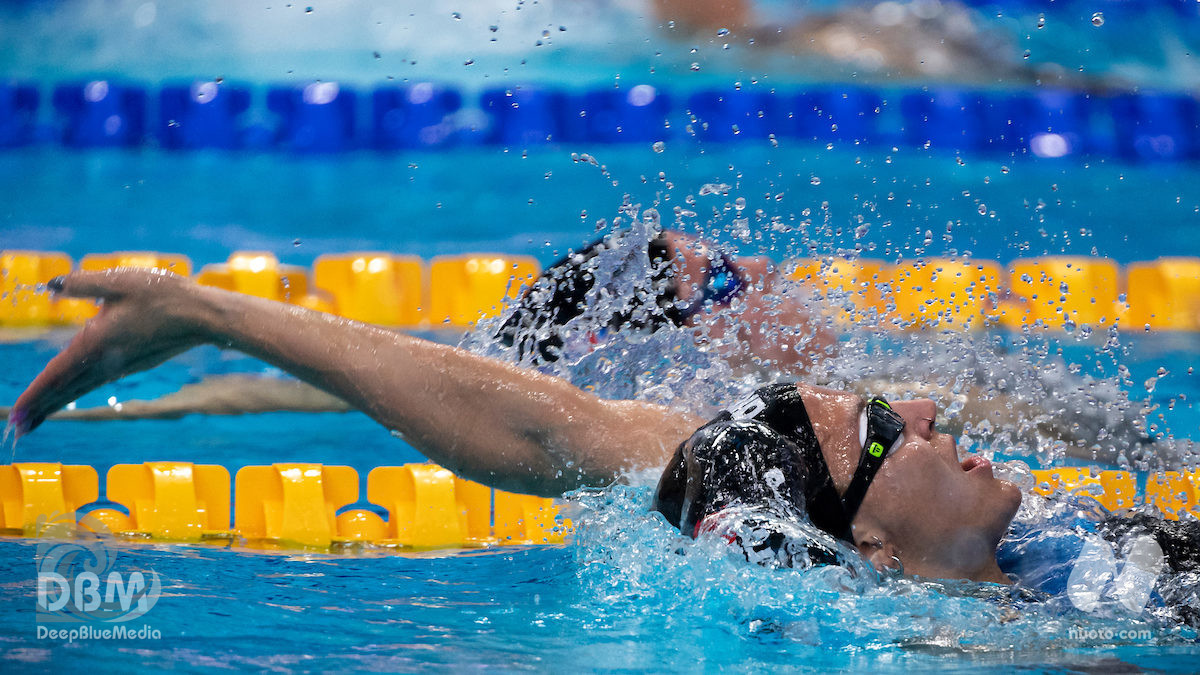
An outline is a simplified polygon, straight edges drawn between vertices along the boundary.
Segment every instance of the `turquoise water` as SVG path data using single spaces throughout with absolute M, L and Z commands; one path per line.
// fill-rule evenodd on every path
M 144 621 L 162 633 L 158 642 L 56 644 L 35 638 L 34 544 L 20 539 L 0 542 L 0 632 L 6 669 L 231 667 L 251 669 L 430 669 L 496 666 L 502 670 L 734 668 L 955 669 L 978 667 L 1077 670 L 1126 667 L 1186 670 L 1196 655 L 1190 631 L 1169 620 L 1085 615 L 1060 605 L 1021 605 L 1014 621 L 1003 599 L 980 599 L 978 589 L 904 582 L 849 592 L 823 576 L 749 568 L 720 552 L 684 542 L 645 512 L 646 487 L 584 498 L 580 536 L 566 546 L 399 557 L 267 554 L 201 547 L 122 545 L 119 564 L 158 572 L 165 592 Z M 600 218 L 611 228 L 624 198 L 669 217 L 677 205 L 698 214 L 682 218 L 680 226 L 777 259 L 813 253 L 796 232 L 806 231 L 816 253 L 853 252 L 889 259 L 952 253 L 1004 260 L 1053 252 L 1106 255 L 1125 262 L 1170 254 L 1197 255 L 1195 168 L 971 159 L 871 148 L 671 146 L 659 154 L 648 148 L 548 148 L 528 155 L 492 149 L 395 157 L 362 154 L 311 161 L 272 155 L 172 155 L 153 151 L 73 154 L 42 148 L 0 154 L 3 245 L 63 250 L 77 257 L 92 251 L 135 248 L 184 252 L 197 263 L 219 261 L 235 248 L 271 249 L 286 262 L 306 264 L 323 252 L 372 248 L 424 255 L 488 249 L 535 255 L 544 262 L 593 236 Z M 113 463 L 171 458 L 238 466 L 287 460 L 348 464 L 360 470 L 420 460 L 420 455 L 360 414 L 280 415 L 108 423 L 51 422 L 19 443 L 14 459 L 89 463 L 103 473 Z M 1001 340 L 1016 365 L 1035 369 L 1059 358 L 1119 383 L 1118 365 L 1128 367 L 1121 389 L 1165 413 L 1164 426 L 1181 439 L 1200 437 L 1195 335 L 1121 335 L 1115 348 L 1100 333 L 1085 341 Z M 205 349 L 91 394 L 79 404 L 152 397 L 212 373 L 270 372 L 257 362 Z M 67 336 L 60 333 L 43 340 L 0 345 L 0 400 L 10 401 Z M 890 346 L 916 358 L 874 374 L 924 372 L 927 347 L 949 345 L 940 367 L 951 373 L 965 352 L 993 353 L 992 341 L 916 340 Z M 1062 459 L 1050 445 L 1000 448 L 1029 462 Z M 1026 395 L 1054 413 L 1056 387 L 1042 381 Z M 1149 637 L 1109 638 L 1105 631 L 1150 630 Z M 748 220 L 737 224 L 736 198 L 746 198 Z M 591 150 L 605 169 L 570 157 Z M 1151 393 L 1141 386 L 1161 368 L 1167 370 Z M 725 184 L 713 194 L 701 195 L 705 184 Z M 1071 628 L 1099 631 L 1072 639 Z M 875 360 L 847 362 L 852 371 Z
M 172 154 L 156 151 L 75 153 L 39 148 L 0 152 L 0 239 L 5 247 L 64 251 L 77 258 L 93 251 L 149 249 L 189 254 L 196 264 L 223 261 L 233 249 L 270 250 L 286 263 L 307 264 L 322 253 L 371 248 L 427 256 L 473 250 L 535 255 L 545 264 L 594 236 L 598 221 L 614 223 L 623 200 L 659 210 L 663 222 L 778 259 L 813 254 L 797 235 L 802 226 L 819 254 L 841 250 L 889 260 L 950 253 L 1003 261 L 1053 253 L 1103 256 L 1126 262 L 1168 255 L 1200 255 L 1200 166 L 1189 164 L 1134 166 L 1108 161 L 964 158 L 918 150 L 792 142 L 728 146 L 679 141 L 658 154 L 649 146 L 570 146 L 521 151 L 481 149 L 385 156 L 368 153 L 307 159 L 271 154 Z M 745 199 L 744 213 L 734 207 L 738 197 Z M 725 187 L 704 196 L 705 185 Z M 588 153 L 600 166 L 578 158 Z
M 494 667 L 503 670 L 649 670 L 789 668 L 808 672 L 832 669 L 939 670 L 1024 668 L 1075 671 L 1122 668 L 1188 670 L 1195 659 L 1194 632 L 1168 618 L 1073 611 L 1064 598 L 1034 603 L 987 585 L 850 579 L 838 567 L 816 572 L 762 569 L 731 557 L 723 545 L 688 542 L 648 510 L 649 486 L 579 492 L 567 509 L 580 530 L 567 545 L 401 555 L 366 552 L 344 555 L 257 552 L 210 546 L 116 544 L 119 569 L 154 570 L 163 581 L 163 594 L 139 622 L 161 632 L 161 640 L 60 643 L 35 638 L 35 541 L 5 538 L 0 543 L 0 639 L 5 670 L 88 668 L 109 671 L 222 667 L 261 670 L 431 670 Z M 90 463 L 103 473 L 112 463 L 174 458 L 236 467 L 276 461 L 312 461 L 354 465 L 363 477 L 371 467 L 421 460 L 419 455 L 359 413 L 307 415 L 281 413 L 240 417 L 188 417 L 181 420 L 95 423 L 50 422 L 16 446 L 16 460 Z M 1151 394 L 1127 388 L 1151 405 L 1178 400 L 1167 421 L 1178 437 L 1200 437 L 1200 388 L 1186 370 L 1197 362 L 1197 336 L 1130 336 L 1118 354 L 1139 384 L 1162 368 L 1168 371 Z M 88 395 L 79 405 L 154 396 L 209 373 L 270 372 L 258 362 L 206 348 Z M 55 348 L 56 339 L 0 345 L 0 359 L 10 366 L 0 379 L 0 398 L 10 401 Z M 1085 363 L 1104 342 L 1068 340 L 1011 348 L 1021 362 L 1032 364 L 1063 346 L 1067 361 Z M 1145 631 L 1121 640 L 1119 631 Z M 1019 457 L 1036 463 L 1032 448 Z
M 120 565 L 158 572 L 165 592 L 143 621 L 161 632 L 161 641 L 57 643 L 35 638 L 35 541 L 0 538 L 0 663 L 5 671 L 210 669 L 305 670 L 788 670 L 1195 670 L 1195 633 L 1167 617 L 1081 613 L 1058 602 L 1032 603 L 985 586 L 848 579 L 838 568 L 808 573 L 760 569 L 729 558 L 723 547 L 686 542 L 646 511 L 647 487 L 641 486 L 576 494 L 570 511 L 580 531 L 567 545 L 411 555 L 264 553 L 204 546 L 116 545 Z M 145 249 L 185 253 L 198 265 L 222 260 L 234 249 L 269 250 L 286 263 L 308 264 L 321 253 L 373 248 L 428 257 L 471 250 L 534 255 L 544 264 L 638 211 L 656 209 L 662 222 L 776 259 L 841 253 L 888 259 L 955 254 L 997 260 L 1060 253 L 1107 256 L 1124 263 L 1167 255 L 1200 256 L 1200 166 L 950 155 L 904 148 L 800 143 L 719 145 L 672 139 L 664 147 L 560 145 L 526 151 L 479 148 L 383 156 L 365 152 L 314 159 L 267 153 L 69 152 L 46 146 L 0 152 L 0 248 L 60 249 L 77 258 L 94 251 Z M 586 87 L 638 80 L 684 89 L 761 78 L 773 84 L 834 80 L 896 84 L 886 78 L 755 51 L 711 37 L 664 37 L 637 3 L 492 3 L 455 18 L 439 5 L 368 10 L 354 3 L 281 6 L 275 14 L 227 2 L 193 9 L 135 1 L 9 4 L 0 9 L 0 72 L 49 84 L 74 77 L 115 76 L 151 82 L 194 77 L 270 82 L 336 78 L 360 84 L 435 78 L 468 90 L 524 80 Z M 1040 339 L 1007 334 L 962 341 L 940 335 L 894 340 L 848 335 L 845 362 L 822 373 L 831 381 L 944 373 L 942 384 L 956 386 L 968 361 L 978 377 L 1032 373 L 1018 395 L 1054 415 L 1066 415 L 1060 366 L 1110 382 L 1167 435 L 1200 439 L 1199 336 L 1122 333 L 1116 338 L 1098 333 L 1090 338 Z M 237 467 L 285 460 L 348 464 L 359 470 L 420 460 L 420 455 L 361 414 L 279 415 L 106 423 L 50 422 L 0 459 L 93 464 L 102 474 L 114 463 L 174 458 Z M 1175 21 L 1165 10 L 1110 14 L 1102 31 L 1092 26 L 1081 4 L 1056 3 L 1039 29 L 1034 11 L 980 12 L 981 20 L 1009 36 L 1003 59 L 1060 69 L 1156 88 L 1194 89 L 1196 24 Z M 215 373 L 272 371 L 252 360 L 203 349 L 88 395 L 79 405 L 152 397 Z M 9 403 L 68 336 L 0 343 L 0 403 Z M 962 438 L 972 447 L 1031 462 L 1063 462 L 1062 449 L 1042 438 L 997 440 L 975 432 Z M 663 367 L 652 343 L 631 355 L 629 368 Z M 1131 457 L 1132 468 L 1157 468 L 1154 454 Z M 1150 632 L 1126 639 L 1105 634 L 1125 630 Z M 548 28 L 553 39 L 532 44 Z

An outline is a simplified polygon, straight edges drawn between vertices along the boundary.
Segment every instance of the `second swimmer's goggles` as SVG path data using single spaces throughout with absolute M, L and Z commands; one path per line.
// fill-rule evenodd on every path
M 853 544 L 851 525 L 875 476 L 887 455 L 902 443 L 905 421 L 884 399 L 876 397 L 868 401 L 865 412 L 865 437 L 858 465 L 844 494 L 839 497 L 822 452 L 816 443 L 805 444 L 805 461 L 809 479 L 806 500 L 807 511 L 814 525 L 835 536 Z M 793 412 L 800 412 L 802 418 L 798 427 L 806 427 L 814 440 L 816 434 L 811 432 L 811 423 L 803 406 L 797 406 Z

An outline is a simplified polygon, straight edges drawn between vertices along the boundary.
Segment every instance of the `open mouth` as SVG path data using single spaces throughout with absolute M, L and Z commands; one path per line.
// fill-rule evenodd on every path
M 964 472 L 970 473 L 974 471 L 986 471 L 989 476 L 992 474 L 992 463 L 987 459 L 978 455 L 973 455 L 962 461 L 960 465 Z

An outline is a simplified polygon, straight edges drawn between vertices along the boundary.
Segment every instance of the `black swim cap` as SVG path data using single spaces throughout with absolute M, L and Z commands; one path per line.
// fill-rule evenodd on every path
M 564 343 L 561 332 L 566 324 L 583 313 L 588 295 L 595 285 L 596 258 L 604 251 L 634 245 L 623 241 L 630 231 L 622 230 L 593 241 L 578 252 L 573 252 L 549 266 L 519 300 L 516 308 L 496 334 L 496 338 L 506 346 L 517 346 L 519 358 L 530 357 L 535 364 L 555 362 Z M 676 306 L 676 288 L 665 237 L 660 234 L 647 243 L 647 252 L 652 273 L 648 283 L 652 292 L 632 296 L 621 311 L 606 319 L 608 327 L 653 331 L 667 324 L 678 326 L 685 322 Z M 624 270 L 615 270 L 618 276 Z
M 805 513 L 816 527 L 853 545 L 850 524 L 854 514 L 848 513 L 836 489 L 802 400 L 794 384 L 776 384 L 761 388 L 698 430 L 678 448 L 661 477 L 656 492 L 653 509 L 660 512 L 686 535 L 694 536 L 696 526 L 706 517 L 736 502 L 753 505 L 772 499 L 780 499 Z

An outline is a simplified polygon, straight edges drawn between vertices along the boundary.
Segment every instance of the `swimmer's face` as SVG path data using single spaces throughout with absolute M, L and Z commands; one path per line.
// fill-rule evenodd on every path
M 995 568 L 995 550 L 1020 504 L 1021 494 L 1016 485 L 994 478 L 990 461 L 976 455 L 960 462 L 953 437 L 933 430 L 936 408 L 932 400 L 890 401 L 892 408 L 905 419 L 904 443 L 889 453 L 875 477 L 853 523 L 854 540 L 863 554 L 874 562 L 894 567 L 891 555 L 899 557 L 907 573 L 940 578 L 982 578 L 981 570 Z M 802 385 L 798 386 L 839 493 L 845 490 L 861 456 L 860 416 L 866 401 L 856 394 Z

